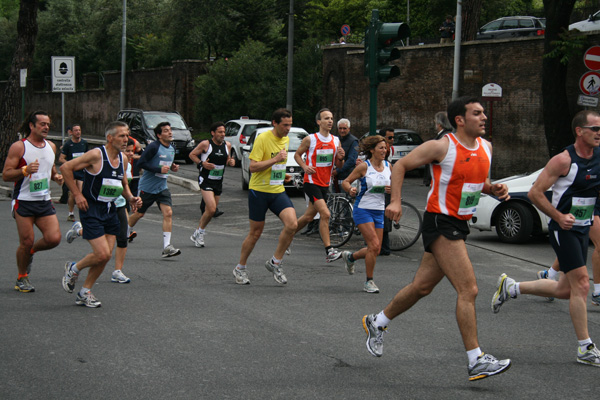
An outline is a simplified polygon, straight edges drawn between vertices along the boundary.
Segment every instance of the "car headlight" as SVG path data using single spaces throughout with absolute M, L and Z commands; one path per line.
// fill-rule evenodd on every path
M 194 139 L 190 140 L 187 144 L 187 147 L 194 147 L 195 145 L 195 140 Z

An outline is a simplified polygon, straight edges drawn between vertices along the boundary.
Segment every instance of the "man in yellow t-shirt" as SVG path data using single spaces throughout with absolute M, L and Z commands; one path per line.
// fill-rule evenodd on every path
M 292 114 L 288 109 L 279 108 L 273 114 L 272 119 L 273 129 L 256 137 L 250 156 L 250 164 L 249 169 L 252 174 L 249 185 L 248 203 L 250 230 L 242 245 L 239 264 L 234 268 L 233 273 L 237 284 L 250 284 L 246 269 L 247 260 L 264 229 L 266 212 L 270 209 L 283 222 L 284 226 L 279 237 L 279 242 L 272 258 L 265 263 L 265 267 L 272 273 L 275 281 L 284 284 L 288 282 L 281 267 L 282 258 L 290 244 L 297 227 L 296 213 L 291 201 L 285 192 L 283 184 L 291 178 L 286 172 L 287 152 L 289 144 L 288 134 L 292 125 Z

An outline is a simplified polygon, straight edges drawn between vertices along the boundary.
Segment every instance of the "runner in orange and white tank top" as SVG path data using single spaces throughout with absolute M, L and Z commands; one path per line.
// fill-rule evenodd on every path
M 427 205 L 426 210 L 431 213 L 445 214 L 461 220 L 469 220 L 474 212 L 485 182 L 489 174 L 491 162 L 491 151 L 487 144 L 480 138 L 476 138 L 477 147 L 471 149 L 461 144 L 452 132 L 445 136 L 449 141 L 447 154 L 441 162 L 432 164 L 432 185 L 427 197 Z
M 337 149 L 340 145 L 339 138 L 330 134 L 326 138 L 319 132 L 309 135 L 310 141 L 310 146 L 307 152 L 306 162 L 307 166 L 315 168 L 316 173 L 310 174 L 305 174 L 304 183 L 311 183 L 323 187 L 329 187 L 334 163 L 337 153 Z

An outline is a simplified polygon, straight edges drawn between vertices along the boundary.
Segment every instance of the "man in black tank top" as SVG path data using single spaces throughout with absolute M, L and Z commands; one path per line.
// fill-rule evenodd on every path
M 231 152 L 231 143 L 225 141 L 225 126 L 223 122 L 214 122 L 210 129 L 212 138 L 201 142 L 189 155 L 190 159 L 197 164 L 199 171 L 198 183 L 201 190 L 203 200 L 205 204 L 205 209 L 199 222 L 198 229 L 194 232 L 190 238 L 194 243 L 196 247 L 204 247 L 204 230 L 212 218 L 215 214 L 222 191 L 222 182 L 226 165 L 235 166 L 235 160 L 230 156 Z

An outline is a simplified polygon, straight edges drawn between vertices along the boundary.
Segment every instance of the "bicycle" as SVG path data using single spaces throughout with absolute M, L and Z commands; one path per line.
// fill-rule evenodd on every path
M 353 205 L 348 195 L 344 194 L 332 193 L 327 200 L 327 205 L 330 211 L 330 220 L 329 224 L 331 245 L 335 247 L 340 247 L 347 243 L 354 233 L 355 227 L 352 215 L 353 211 Z M 402 203 L 402 219 L 397 223 L 392 221 L 390 230 L 388 234 L 390 249 L 394 251 L 399 251 L 404 250 L 410 247 L 419 239 L 422 229 L 422 218 L 421 214 L 415 206 L 408 202 L 403 200 Z

